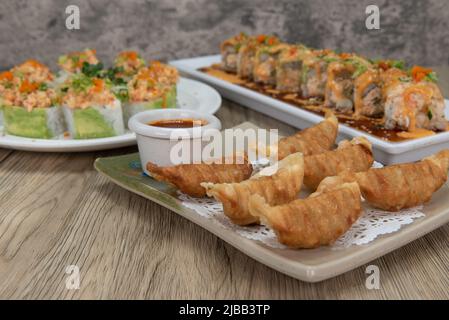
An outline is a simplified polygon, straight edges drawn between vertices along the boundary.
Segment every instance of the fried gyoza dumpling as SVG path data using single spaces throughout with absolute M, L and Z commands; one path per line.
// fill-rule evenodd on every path
M 250 179 L 239 183 L 222 183 L 220 184 L 206 183 L 201 184 L 207 189 L 207 195 L 214 197 L 218 201 L 222 202 L 225 215 L 229 217 L 233 223 L 241 225 L 246 225 L 259 222 L 258 218 L 250 214 L 248 208 L 248 200 L 251 195 L 257 194 L 265 198 L 268 203 L 272 205 L 277 205 L 286 203 L 296 198 L 300 190 L 302 184 L 304 171 L 304 163 L 302 153 L 296 153 L 286 157 L 286 158 L 276 164 L 277 171 L 271 175 L 263 175 L 271 170 L 271 168 L 264 169 L 262 173 L 254 176 Z
M 338 120 L 333 113 L 328 113 L 325 120 L 312 127 L 303 130 L 291 136 L 285 137 L 279 140 L 277 145 L 278 159 L 281 160 L 290 154 L 298 152 L 302 152 L 304 156 L 321 153 L 329 150 L 334 146 L 338 131 Z M 275 148 L 270 147 L 270 153 L 276 151 Z
M 335 150 L 322 153 L 316 155 L 306 156 L 304 159 L 305 166 L 304 173 L 304 185 L 311 189 L 315 190 L 323 179 L 329 176 L 334 176 L 346 170 L 355 172 L 365 171 L 372 167 L 373 159 L 371 144 L 365 137 L 358 137 L 349 142 L 347 140 L 340 142 L 339 147 Z
M 362 212 L 361 199 L 360 191 L 357 183 L 346 183 L 331 191 L 321 194 L 317 193 L 305 199 L 298 199 L 283 205 L 275 206 L 271 206 L 261 197 L 257 195 L 253 195 L 249 201 L 249 209 L 251 214 L 260 218 L 261 222 L 274 230 L 280 242 L 292 248 L 314 248 L 319 246 L 331 244 L 347 231 L 360 216 Z
M 325 192 L 337 187 L 341 184 L 347 182 L 358 182 L 363 196 L 369 203 L 378 208 L 389 211 L 398 211 L 402 209 L 416 206 L 428 202 L 434 193 L 446 182 L 449 165 L 449 150 L 443 150 L 436 154 L 415 163 L 409 163 L 393 165 L 381 168 L 373 168 L 366 171 L 357 173 L 345 171 L 334 177 L 328 177 L 321 182 L 317 190 L 319 192 Z
M 239 182 L 248 179 L 251 175 L 253 169 L 246 156 L 241 161 L 237 161 L 239 156 L 235 156 L 233 164 L 226 164 L 224 157 L 221 163 L 217 163 L 184 164 L 166 167 L 160 167 L 150 162 L 147 165 L 147 169 L 156 180 L 166 182 L 172 184 L 186 194 L 196 197 L 205 197 L 206 191 L 200 184 L 204 182 L 219 183 L 226 183 Z

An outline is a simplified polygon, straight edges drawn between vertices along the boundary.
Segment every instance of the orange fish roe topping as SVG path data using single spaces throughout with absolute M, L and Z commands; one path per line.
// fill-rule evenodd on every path
M 267 40 L 267 44 L 269 45 L 273 45 L 276 44 L 277 40 L 276 38 L 272 36 L 273 37 L 271 37 Z
M 130 60 L 137 60 L 138 58 L 139 57 L 137 52 L 135 51 L 126 51 L 122 52 L 118 55 L 124 57 Z
M 5 71 L 1 73 L 0 74 L 0 81 L 6 80 L 8 81 L 12 81 L 13 79 L 13 73 L 10 71 Z
M 144 68 L 146 69 L 142 69 L 137 75 L 137 79 L 140 80 L 142 80 L 147 81 L 153 84 L 153 83 L 155 84 L 156 83 L 155 79 L 155 75 L 148 68 Z
M 415 82 L 419 82 L 424 79 L 427 75 L 433 72 L 433 70 L 429 68 L 425 68 L 420 66 L 416 66 L 416 65 L 412 67 L 411 72 L 412 77 Z
M 267 36 L 265 35 L 261 35 L 263 34 L 259 35 L 256 37 L 257 42 L 262 43 L 266 40 Z
M 40 84 L 29 82 L 26 78 L 21 84 L 19 88 L 19 92 L 24 93 L 28 93 L 37 90 Z
M 98 93 L 103 91 L 104 87 L 104 81 L 101 79 L 95 78 L 91 81 L 93 81 L 93 92 L 97 92 Z

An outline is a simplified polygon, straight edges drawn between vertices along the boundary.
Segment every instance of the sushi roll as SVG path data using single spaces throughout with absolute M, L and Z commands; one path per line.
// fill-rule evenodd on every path
M 145 60 L 135 51 L 123 51 L 118 54 L 114 61 L 112 72 L 114 73 L 114 77 L 117 78 L 122 79 L 127 82 L 132 78 L 138 71 L 146 66 Z
M 352 113 L 354 108 L 354 92 L 355 78 L 362 74 L 371 67 L 371 63 L 367 60 L 353 54 L 341 54 L 339 59 L 330 63 L 327 69 L 327 76 L 325 94 L 325 106 L 333 108 L 343 113 Z
M 311 50 L 301 45 L 294 45 L 289 47 L 289 49 L 282 51 L 279 57 L 276 68 L 276 89 L 282 92 L 288 92 L 297 93 L 301 91 L 301 81 L 302 63 L 305 57 L 310 54 Z
M 71 75 L 61 88 L 61 103 L 66 123 L 71 137 L 75 139 L 83 139 L 100 138 L 116 136 L 124 134 L 124 124 L 121 103 L 111 91 L 109 82 L 103 79 L 89 77 L 84 74 L 80 73 Z
M 118 99 L 121 101 L 123 110 L 127 108 L 127 105 L 129 101 L 128 86 L 129 81 L 142 69 L 145 68 L 146 64 L 145 60 L 135 51 L 124 51 L 120 52 L 114 60 L 114 65 L 105 72 L 105 77 L 112 83 L 111 89 Z M 127 127 L 127 118 L 125 122 L 125 127 Z
M 124 105 L 124 115 L 125 123 L 127 123 L 130 117 L 139 112 L 151 109 L 168 108 L 175 108 L 177 101 L 177 88 L 176 88 L 179 77 L 177 69 L 157 61 L 152 61 L 148 67 L 142 69 L 129 81 L 127 86 L 128 92 L 128 97 L 127 101 Z
M 254 63 L 253 78 L 256 83 L 259 83 L 271 85 L 276 85 L 276 71 L 277 61 L 282 52 L 289 49 L 289 45 L 284 43 L 281 43 L 273 45 L 269 44 L 261 46 L 257 49 L 256 54 L 254 58 Z
M 280 42 L 278 38 L 274 36 L 260 35 L 248 38 L 241 46 L 238 52 L 237 59 L 237 74 L 240 78 L 252 80 L 253 79 L 254 63 L 255 58 L 257 50 L 260 46 L 272 45 L 276 45 Z
M 243 44 L 248 40 L 248 36 L 243 32 L 239 34 L 228 39 L 221 43 L 220 48 L 222 59 L 222 68 L 226 71 L 234 73 L 237 73 L 237 59 L 239 51 Z
M 366 70 L 354 79 L 354 111 L 356 116 L 362 115 L 369 117 L 382 117 L 384 110 L 382 100 L 382 88 L 380 74 L 380 69 L 373 67 Z
M 55 90 L 49 87 L 47 83 L 43 82 L 39 83 L 33 82 L 26 78 L 20 80 L 19 86 L 3 93 L 2 97 L 4 122 L 5 132 L 12 135 L 33 138 L 48 139 L 57 137 L 64 133 L 65 129 L 64 121 L 61 110 L 57 105 L 57 96 Z
M 405 134 L 404 137 L 414 137 L 433 133 L 428 130 L 438 131 L 439 130 L 446 130 L 447 124 L 444 113 L 444 99 L 439 88 L 436 84 L 436 76 L 433 70 L 417 66 L 413 66 L 408 75 L 399 76 L 399 71 L 393 75 L 385 76 L 387 80 L 383 89 L 385 104 L 385 127 L 388 129 L 398 129 L 410 132 L 410 134 Z
M 56 79 L 56 84 L 61 84 L 65 82 L 70 75 L 75 73 L 79 73 L 83 71 L 83 67 L 86 68 L 85 66 L 95 66 L 94 68 L 90 67 L 90 70 L 94 69 L 101 70 L 103 67 L 97 57 L 95 50 L 86 48 L 84 51 L 78 52 L 72 52 L 68 54 L 60 56 L 58 59 L 58 65 L 61 69 Z M 92 74 L 88 74 L 88 76 L 92 76 Z
M 355 77 L 354 84 L 354 110 L 356 117 L 361 115 L 364 116 L 377 118 L 382 117 L 384 113 L 383 88 L 388 87 L 388 83 L 406 75 L 407 74 L 403 71 L 404 65 L 402 61 L 388 60 L 383 60 L 375 62 L 369 63 L 363 60 L 362 67 L 359 67 L 358 72 L 352 76 Z
M 323 99 L 325 95 L 325 90 L 327 78 L 327 68 L 330 62 L 338 60 L 340 57 L 330 50 L 324 49 L 326 50 L 314 50 L 307 52 L 304 55 L 302 62 L 301 79 L 301 94 L 303 98 L 316 98 Z

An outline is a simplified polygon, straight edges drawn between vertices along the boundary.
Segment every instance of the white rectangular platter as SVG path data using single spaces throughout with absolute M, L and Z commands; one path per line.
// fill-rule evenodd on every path
M 299 128 L 305 128 L 322 121 L 323 117 L 285 102 L 272 98 L 262 94 L 217 78 L 200 71 L 198 69 L 219 63 L 221 59 L 220 55 L 207 56 L 173 61 L 169 63 L 176 67 L 181 73 L 209 84 L 216 88 L 224 97 L 293 126 Z M 380 162 L 387 165 L 395 163 L 416 161 L 445 148 L 449 148 L 449 132 L 439 133 L 435 135 L 402 142 L 389 142 L 367 133 L 350 127 L 345 125 L 340 125 L 339 136 L 339 140 L 345 139 L 358 136 L 364 136 L 369 139 L 373 146 L 375 159 Z M 446 106 L 446 116 L 449 120 L 449 100 L 445 100 Z

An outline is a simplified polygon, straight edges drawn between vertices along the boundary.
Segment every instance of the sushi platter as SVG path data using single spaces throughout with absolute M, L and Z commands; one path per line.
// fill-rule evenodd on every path
M 136 137 L 134 133 L 126 129 L 123 134 L 111 137 L 84 139 L 72 139 L 63 135 L 49 139 L 29 138 L 6 134 L 3 127 L 0 124 L 0 147 L 20 150 L 42 152 L 78 152 L 103 150 L 130 146 L 136 144 Z M 205 114 L 213 114 L 221 107 L 221 97 L 215 89 L 203 83 L 193 80 L 181 77 L 177 85 L 177 97 L 176 108 L 196 111 Z
M 119 53 L 109 68 L 97 59 L 95 50 L 87 49 L 80 52 L 74 52 L 58 57 L 59 72 L 54 73 L 45 65 L 34 59 L 30 59 L 10 69 L 0 73 L 0 147 L 22 150 L 48 152 L 70 152 L 100 150 L 128 146 L 136 143 L 136 135 L 128 130 L 128 119 L 142 111 L 157 109 L 176 108 L 193 110 L 205 114 L 214 114 L 221 105 L 221 97 L 215 90 L 207 85 L 194 80 L 180 78 L 177 69 L 158 61 L 147 62 L 135 51 L 124 51 Z
M 272 97 L 201 71 L 201 69 L 221 63 L 221 55 L 213 55 L 173 61 L 169 63 L 175 67 L 183 74 L 206 83 L 212 86 L 218 90 L 222 96 L 298 128 L 305 128 L 321 121 L 323 116 L 312 111 L 301 108 L 287 101 L 278 99 Z M 352 127 L 343 123 L 340 127 L 338 140 L 360 136 L 365 136 L 373 145 L 374 153 L 376 160 L 382 163 L 387 164 L 402 162 L 415 161 L 433 153 L 441 149 L 449 147 L 449 132 L 441 132 L 433 135 L 420 138 L 400 141 L 388 141 L 364 131 Z M 445 115 L 449 120 L 449 100 L 445 99 Z

